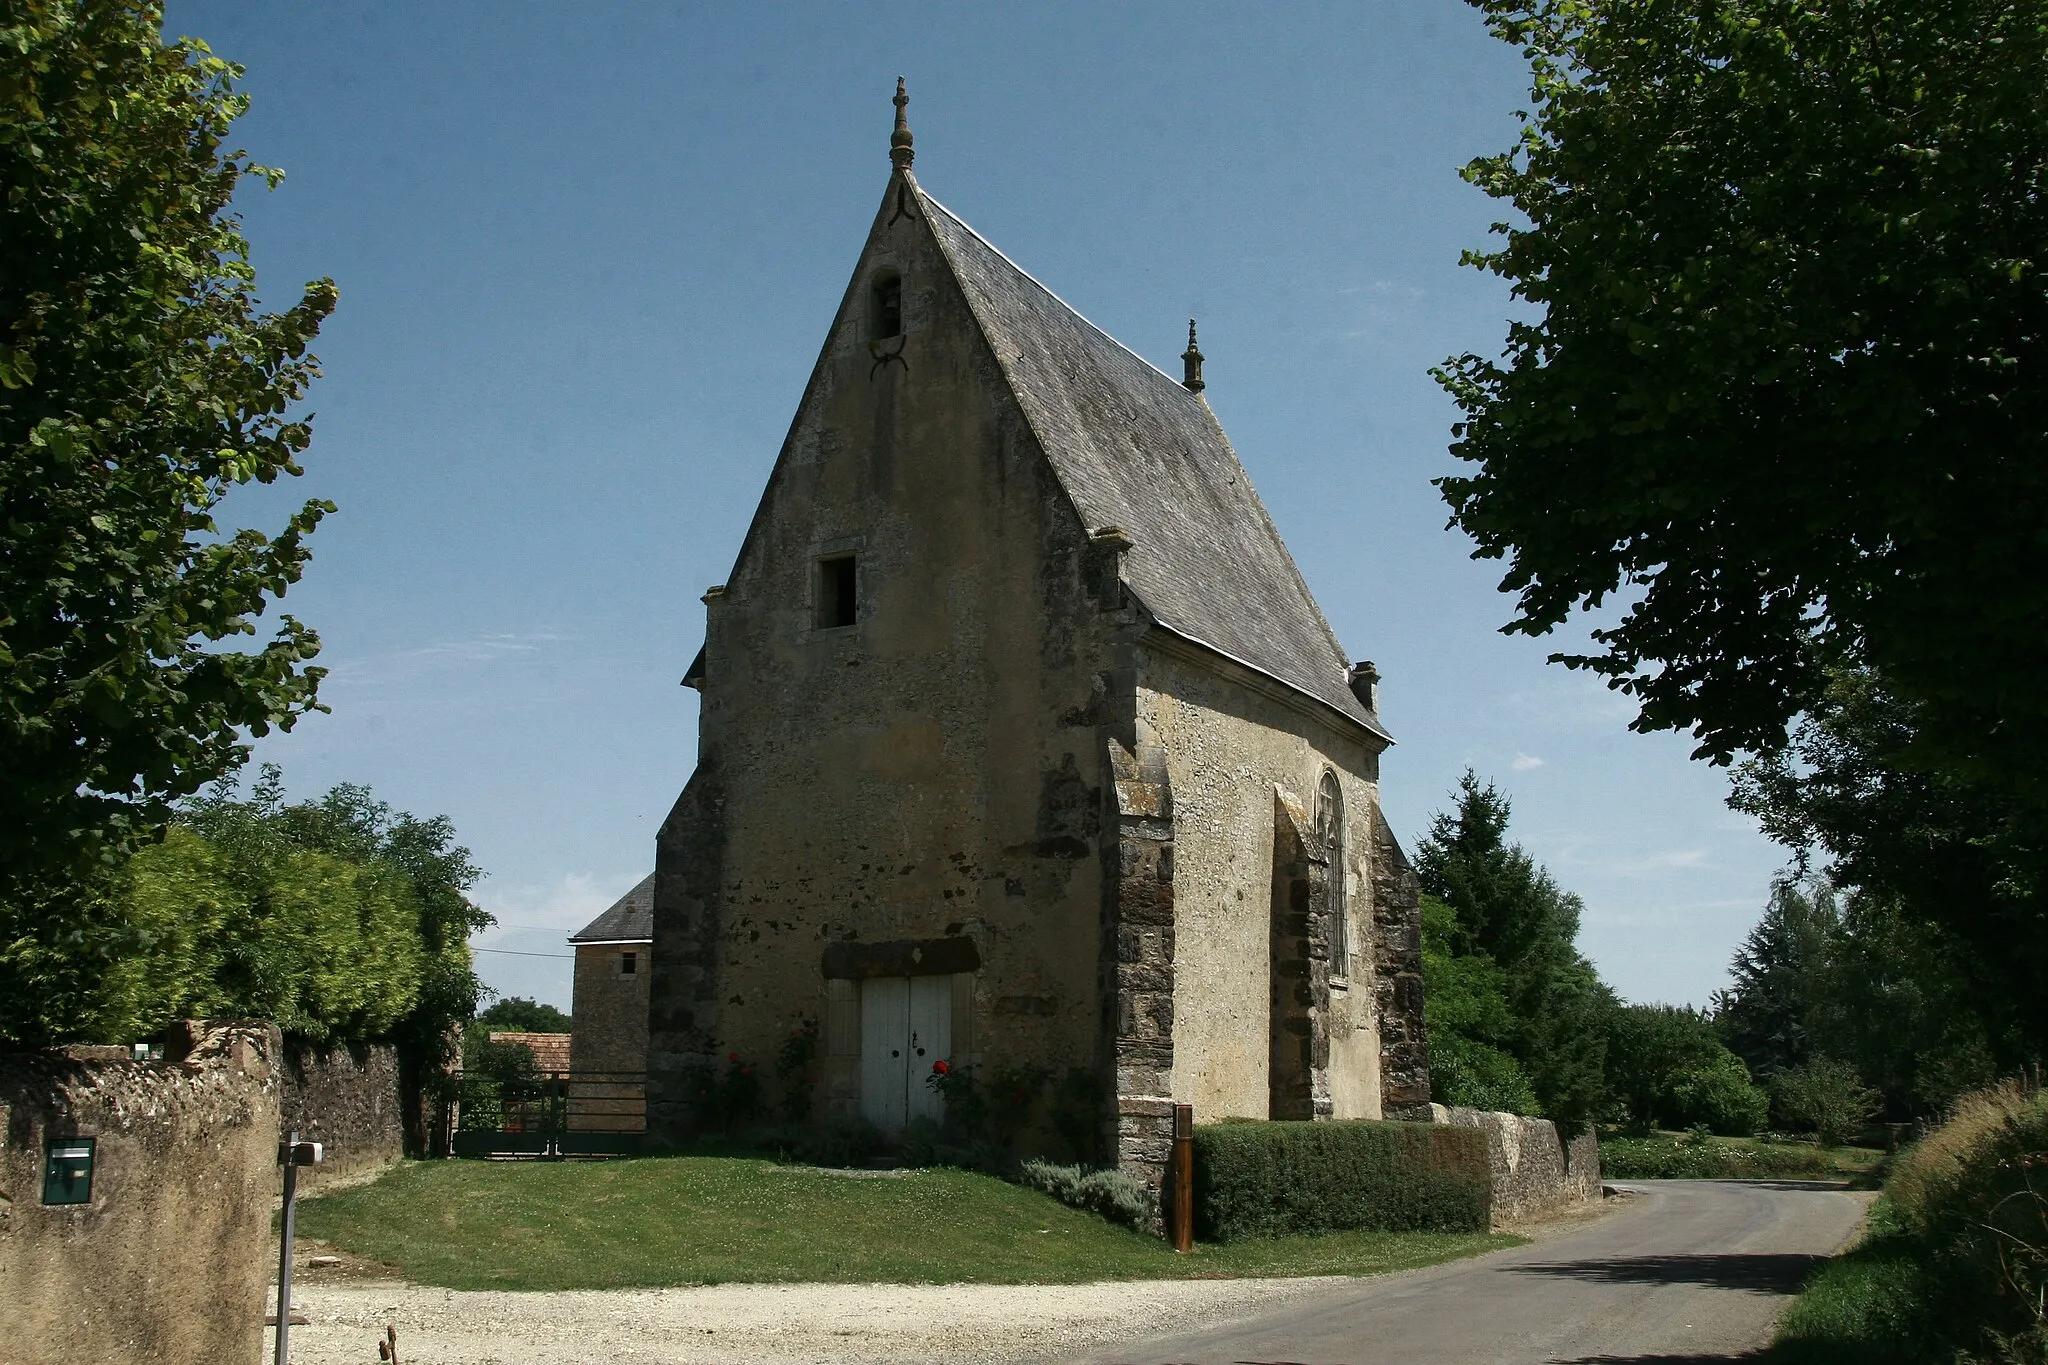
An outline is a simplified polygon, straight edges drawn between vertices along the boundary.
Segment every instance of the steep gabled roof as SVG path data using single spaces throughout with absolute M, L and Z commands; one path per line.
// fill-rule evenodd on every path
M 652 941 L 654 875 L 651 873 L 583 929 L 569 938 L 570 943 Z
M 1147 611 L 1163 626 L 1318 699 L 1384 738 L 1385 732 L 1349 689 L 1347 659 L 1207 403 L 1093 325 L 919 188 L 929 223 L 1042 448 L 1089 529 L 1118 526 L 1134 541 L 1126 559 L 1127 581 Z

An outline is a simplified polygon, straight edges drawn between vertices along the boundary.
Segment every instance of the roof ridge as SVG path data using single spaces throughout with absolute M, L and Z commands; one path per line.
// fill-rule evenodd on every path
M 907 176 L 944 267 L 955 280 L 994 357 L 996 371 L 1054 470 L 1058 485 L 1086 528 L 1113 522 L 1136 537 L 1126 582 L 1149 618 L 1179 636 L 1314 698 L 1385 741 L 1390 737 L 1350 690 L 1347 655 L 1212 408 L 1185 385 L 1100 327 Z
M 1206 406 L 1206 401 L 1188 391 L 1181 381 L 1174 379 L 1157 365 L 1099 325 L 1029 271 L 1020 265 L 998 246 L 924 189 L 911 177 L 912 187 L 921 199 L 944 214 L 1024 278 L 1097 333 L 1139 362 L 1175 389 Z M 944 240 L 938 238 L 941 251 L 945 249 Z

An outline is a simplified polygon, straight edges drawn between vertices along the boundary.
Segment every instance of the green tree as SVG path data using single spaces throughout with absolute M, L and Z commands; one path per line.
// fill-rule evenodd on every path
M 417 976 L 389 1023 L 350 1025 L 344 1035 L 392 1042 L 398 1047 L 409 1145 L 418 1152 L 427 1149 L 427 1121 L 419 1103 L 431 1093 L 446 1090 L 447 1077 L 459 1060 L 454 1030 L 474 1015 L 482 987 L 473 970 L 468 936 L 494 921 L 465 894 L 481 876 L 467 849 L 454 843 L 453 823 L 444 815 L 426 819 L 393 810 L 360 785 L 339 784 L 317 802 L 283 805 L 280 773 L 265 764 L 248 800 L 241 800 L 234 784 L 225 781 L 186 805 L 185 814 L 196 829 L 243 860 L 256 865 L 318 857 L 349 867 L 371 869 L 404 889 L 403 932 L 392 943 L 417 954 Z M 396 1005 L 399 993 L 388 979 L 382 991 Z
M 260 314 L 247 246 L 228 204 L 243 178 L 279 179 L 225 142 L 247 99 L 232 88 L 241 71 L 194 40 L 164 43 L 158 4 L 12 0 L 0 6 L 0 262 L 0 702 L 0 998 L 30 996 L 49 1003 L 13 1040 L 28 1043 L 67 1033 L 63 1005 L 92 996 L 97 975 L 126 949 L 101 911 L 110 869 L 163 828 L 173 803 L 230 771 L 246 757 L 246 740 L 316 707 L 318 638 L 289 615 L 260 643 L 254 620 L 303 573 L 309 534 L 330 505 L 308 501 L 277 535 L 220 529 L 213 512 L 233 487 L 298 474 L 310 427 L 293 409 L 318 370 L 306 347 L 336 302 L 332 282 L 316 281 L 293 308 Z M 11 1029 L 29 1012 L 5 1010 Z
M 1812 1132 L 1822 1146 L 1839 1146 L 1853 1139 L 1879 1108 L 1879 1093 L 1866 1087 L 1856 1067 L 1845 1061 L 1823 1056 L 1779 1076 L 1773 1084 L 1774 1105 L 1790 1127 Z
M 1604 1017 L 1613 1004 L 1613 996 L 1575 946 L 1582 905 L 1506 835 L 1511 808 L 1506 797 L 1468 771 L 1461 780 L 1454 811 L 1437 815 L 1417 849 L 1416 866 L 1424 892 L 1448 906 L 1452 915 L 1440 938 L 1448 958 L 1482 958 L 1496 970 L 1513 1024 L 1493 1038 L 1471 1038 L 1512 1056 L 1533 1089 L 1541 1112 L 1572 1132 L 1596 1117 L 1603 1102 Z
M 1536 1116 L 1544 1112 L 1529 1079 L 1509 1048 L 1520 1030 L 1509 996 L 1509 984 L 1503 971 L 1484 952 L 1457 953 L 1455 943 L 1463 939 L 1454 910 L 1437 897 L 1425 894 L 1422 901 L 1422 963 L 1432 1099 L 1442 1104 Z
M 572 1017 L 553 1006 L 524 997 L 512 996 L 498 999 L 475 1016 L 476 1031 L 511 1031 L 553 1033 L 568 1033 L 572 1031 Z
M 1827 883 L 1793 877 L 1782 880 L 1774 887 L 1762 917 L 1737 951 L 1731 965 L 1731 986 L 1714 997 L 1714 1022 L 1723 1043 L 1746 1063 L 1751 1073 L 1763 1082 L 1806 1061 L 1810 1052 L 1809 1032 L 1821 998 L 1821 977 L 1841 918 L 1834 891 Z
M 1780 883 L 1759 924 L 1735 958 L 1731 988 L 1716 997 L 1716 1028 L 1766 1085 L 1822 1055 L 1852 1066 L 1883 1096 L 1885 1110 L 1901 1119 L 1941 1112 L 1955 1099 L 2027 1059 L 2025 1035 L 2008 1022 L 2003 1033 L 1992 1032 L 1986 1019 L 2001 1016 L 1973 983 L 1965 952 L 1940 925 L 1908 911 L 1897 897 L 1854 887 L 1841 890 L 1824 878 L 1809 876 Z
M 1838 671 L 1788 745 L 1741 766 L 1730 804 L 1758 818 L 1767 834 L 1808 858 L 1822 857 L 1828 878 L 1856 892 L 1857 919 L 1843 948 L 1889 940 L 1905 957 L 1892 964 L 1871 963 L 1880 983 L 1854 989 L 1896 996 L 1902 988 L 1935 1007 L 1943 1033 L 1968 1020 L 2005 1068 L 2035 1059 L 2048 1035 L 2048 909 L 2043 900 L 2044 848 L 2024 802 L 1969 773 L 1920 765 L 1909 757 L 1927 707 L 1902 697 L 1867 669 Z
M 1745 1135 L 1760 1127 L 1767 1115 L 1767 1096 L 1756 1088 L 1743 1061 L 1724 1046 L 1711 1016 L 1692 1008 L 1650 1004 L 1621 1005 L 1609 1014 L 1605 1070 L 1611 1095 L 1630 1127 L 1644 1133 L 1656 1126 L 1684 1128 L 1703 1123 L 1720 1134 Z
M 1454 517 L 1484 557 L 1508 559 L 1503 589 L 1518 596 L 1510 631 L 1542 636 L 1581 611 L 1618 610 L 1591 632 L 1595 651 L 1554 657 L 1600 674 L 1638 700 L 1637 730 L 1690 729 L 1713 760 L 1779 746 L 1789 720 L 1820 701 L 1836 666 L 1867 663 L 1916 708 L 1915 761 L 1977 775 L 2022 798 L 2038 832 L 2048 786 L 2048 390 L 2048 99 L 2048 0 L 1475 0 L 1495 35 L 1522 48 L 1533 65 L 1532 109 L 1516 148 L 1469 164 L 1466 179 L 1518 211 L 1498 249 L 1468 253 L 1468 262 L 1503 277 L 1530 312 L 1510 325 L 1502 359 L 1465 354 L 1438 372 L 1462 412 L 1453 452 L 1473 470 L 1439 481 Z

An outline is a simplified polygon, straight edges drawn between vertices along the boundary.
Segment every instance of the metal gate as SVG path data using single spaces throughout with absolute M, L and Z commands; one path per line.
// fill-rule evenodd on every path
M 642 1071 L 563 1071 L 508 1078 L 471 1073 L 458 1077 L 458 1111 L 453 1146 L 455 1156 L 549 1159 L 577 1156 L 631 1155 L 644 1150 L 646 1139 L 646 1073 Z

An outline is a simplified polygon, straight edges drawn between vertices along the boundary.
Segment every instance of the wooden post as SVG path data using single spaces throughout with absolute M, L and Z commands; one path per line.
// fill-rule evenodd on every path
M 1173 1107 L 1173 1141 L 1171 1170 L 1172 1196 L 1172 1240 L 1175 1251 L 1184 1253 L 1192 1250 L 1194 1240 L 1192 1183 L 1193 1179 L 1193 1105 L 1176 1103 Z

